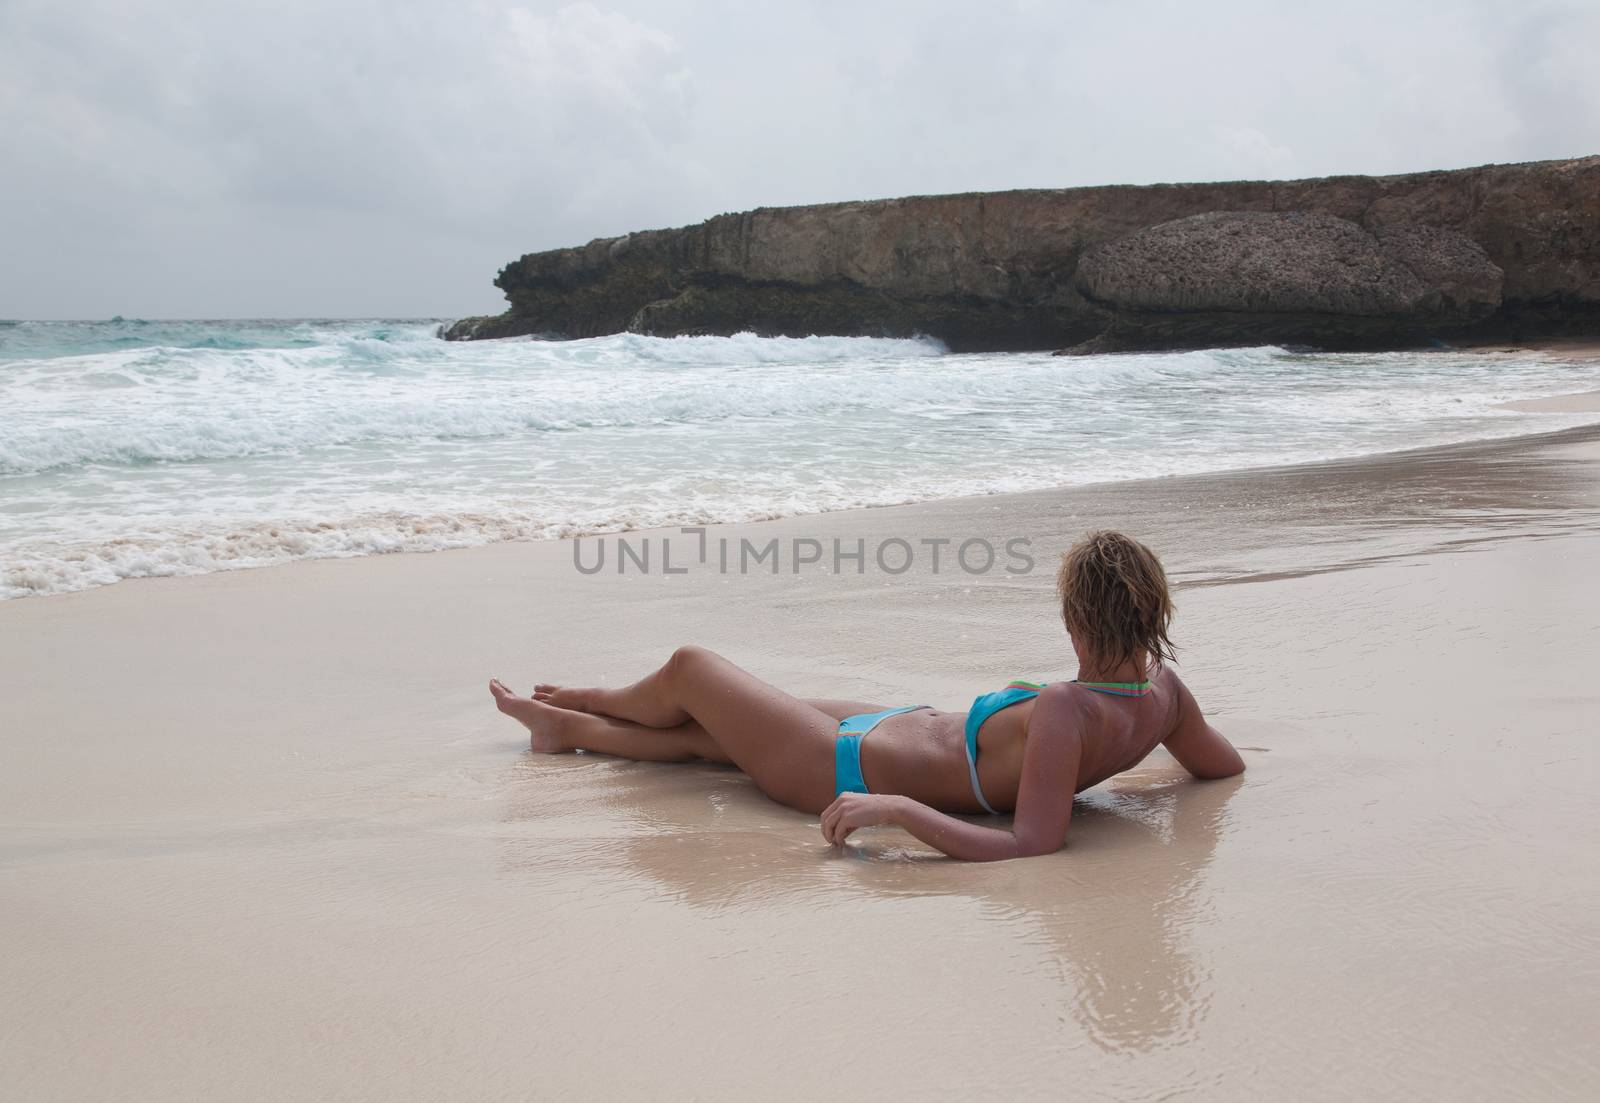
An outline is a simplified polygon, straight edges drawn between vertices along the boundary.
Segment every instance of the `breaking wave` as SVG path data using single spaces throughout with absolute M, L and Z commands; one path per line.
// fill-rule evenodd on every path
M 1342 457 L 1559 427 L 1585 417 L 1508 412 L 1503 401 L 1600 387 L 1594 367 L 1551 356 L 1456 352 L 1320 355 L 1267 348 L 1065 358 L 1039 354 L 952 355 L 935 341 L 856 338 L 650 337 L 628 334 L 568 342 L 515 339 L 454 344 L 437 339 L 435 321 L 15 322 L 0 327 L 0 597 L 89 588 L 126 578 L 197 573 L 305 559 L 426 550 L 652 526 L 755 519 L 869 505 Z

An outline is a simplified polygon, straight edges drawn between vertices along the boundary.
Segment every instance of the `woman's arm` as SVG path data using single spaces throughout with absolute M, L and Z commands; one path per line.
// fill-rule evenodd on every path
M 1245 771 L 1245 764 L 1238 752 L 1225 737 L 1207 722 L 1196 700 L 1180 679 L 1175 677 L 1177 718 L 1172 732 L 1164 741 L 1165 747 L 1186 770 L 1198 779 L 1220 779 L 1234 776 Z
M 852 832 L 861 827 L 892 823 L 954 859 L 991 861 L 1053 853 L 1063 845 L 1071 814 L 1079 760 L 1079 703 L 1068 686 L 1052 687 L 1040 694 L 1030 719 L 1016 810 L 1012 830 L 987 827 L 961 820 L 903 795 L 842 793 L 822 815 L 822 834 L 831 843 L 841 846 Z
M 995 861 L 1027 856 L 1015 832 L 976 824 L 945 814 L 929 806 L 905 797 L 896 797 L 897 805 L 892 822 L 927 844 L 956 859 L 974 861 Z
M 887 824 L 898 826 L 952 858 L 976 861 L 995 861 L 1023 856 L 1016 835 L 1011 831 L 981 826 L 953 817 L 906 796 L 891 794 L 843 793 L 823 812 L 821 826 L 824 837 L 833 845 L 842 845 L 851 833 L 863 827 Z

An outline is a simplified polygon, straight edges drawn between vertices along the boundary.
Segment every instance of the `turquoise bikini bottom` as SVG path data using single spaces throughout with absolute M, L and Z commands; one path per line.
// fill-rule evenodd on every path
M 879 712 L 853 715 L 840 721 L 836 749 L 835 790 L 836 796 L 846 792 L 869 793 L 861 768 L 860 747 L 862 738 L 884 720 L 893 716 L 932 707 L 927 705 L 915 705 L 890 709 Z

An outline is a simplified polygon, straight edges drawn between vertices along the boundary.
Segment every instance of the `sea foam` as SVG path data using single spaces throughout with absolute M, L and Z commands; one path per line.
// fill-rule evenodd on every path
M 1071 358 L 1034 354 L 951 355 L 935 341 L 854 338 L 654 337 L 626 334 L 567 343 L 521 339 L 454 344 L 436 339 L 434 322 L 21 323 L 0 328 L 0 595 L 11 597 L 92 587 L 125 578 L 205 572 L 312 558 L 423 550 L 661 525 L 756 519 L 834 509 L 1339 457 L 1556 427 L 1584 416 L 1513 413 L 1498 405 L 1510 399 L 1600 387 L 1594 367 L 1552 356 L 1454 352 L 1318 355 L 1269 348 Z

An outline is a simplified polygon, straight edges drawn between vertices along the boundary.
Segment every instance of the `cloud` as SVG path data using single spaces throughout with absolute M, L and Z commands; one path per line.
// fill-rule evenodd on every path
M 9 0 L 0 6 L 0 229 L 10 262 L 0 270 L 0 316 L 452 313 L 497 309 L 492 273 L 518 253 L 755 206 L 961 190 L 1405 170 L 1577 154 L 1600 150 L 1600 82 L 1583 46 L 1600 36 L 1600 13 L 1575 3 L 1510 10 L 1485 1 L 1450 5 L 1352 0 L 1335 11 L 1245 0 L 1204 6 L 1147 0 L 1112 3 L 771 3 L 700 0 L 240 3 Z
M 1238 127 L 1219 125 L 1212 129 L 1217 143 L 1245 163 L 1271 169 L 1291 164 L 1294 160 L 1293 150 L 1287 146 L 1275 143 L 1260 131 L 1252 127 Z

